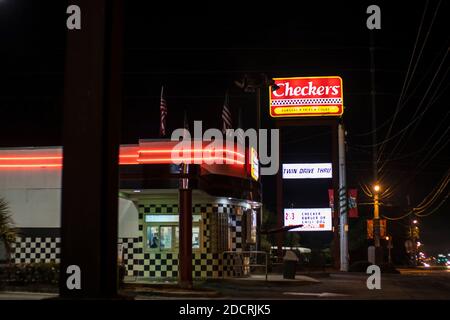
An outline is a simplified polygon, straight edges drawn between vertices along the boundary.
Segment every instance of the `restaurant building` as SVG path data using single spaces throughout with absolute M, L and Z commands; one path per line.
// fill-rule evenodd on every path
M 258 168 L 254 168 L 256 153 L 234 149 L 209 150 L 205 141 L 187 152 L 193 163 L 189 164 L 189 179 L 192 190 L 192 249 L 193 277 L 197 279 L 239 275 L 243 268 L 236 268 L 236 257 L 227 251 L 256 251 L 258 239 L 257 229 L 261 219 L 261 187 L 258 181 Z M 118 247 L 119 257 L 126 266 L 127 275 L 132 277 L 161 279 L 178 277 L 179 217 L 178 192 L 181 166 L 173 163 L 172 152 L 176 142 L 165 140 L 140 140 L 137 144 L 120 146 L 120 189 L 118 193 L 119 208 L 118 217 Z M 18 229 L 18 233 L 11 257 L 13 263 L 59 262 L 60 251 L 62 151 L 62 147 L 0 148 L 0 196 L 9 203 L 13 219 Z M 89 180 L 79 192 L 79 199 L 83 202 L 83 194 L 89 192 Z M 210 159 L 223 160 L 223 164 L 211 163 Z

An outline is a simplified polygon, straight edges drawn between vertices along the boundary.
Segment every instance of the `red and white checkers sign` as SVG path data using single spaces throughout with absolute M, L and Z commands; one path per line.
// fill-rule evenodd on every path
M 294 117 L 317 116 L 341 116 L 343 113 L 343 94 L 342 79 L 337 76 L 325 76 L 321 77 L 305 77 L 283 78 L 277 78 L 273 79 L 275 84 L 279 89 L 273 90 L 274 85 L 270 87 L 269 98 L 270 96 L 270 115 L 273 117 Z

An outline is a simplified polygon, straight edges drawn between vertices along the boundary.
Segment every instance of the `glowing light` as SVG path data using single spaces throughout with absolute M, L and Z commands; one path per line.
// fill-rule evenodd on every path
M 38 168 L 55 167 L 62 167 L 62 164 L 9 164 L 7 165 L 0 165 L 0 168 Z
M 230 158 L 216 157 L 203 157 L 181 158 L 173 158 L 169 157 L 171 158 L 164 158 L 142 159 L 137 159 L 138 162 L 147 163 L 180 163 L 185 162 L 183 163 L 200 162 L 210 162 L 225 161 L 227 165 L 228 164 L 235 164 L 244 165 L 245 163 L 241 161 Z
M 163 164 L 181 162 L 205 164 L 205 163 L 218 164 L 222 163 L 228 165 L 245 165 L 245 155 L 236 151 L 224 148 L 218 149 L 210 148 L 194 148 L 175 150 L 167 144 L 168 147 L 155 146 L 154 150 L 147 146 L 147 148 L 133 147 L 120 147 L 123 154 L 119 154 L 119 164 L 124 165 L 155 164 L 159 163 Z M 61 148 L 50 151 L 42 151 L 41 155 L 34 152 L 30 153 L 0 154 L 0 169 L 53 168 L 62 168 L 63 157 Z M 179 152 L 179 155 L 172 158 L 172 152 Z M 187 151 L 190 157 L 183 157 Z M 195 153 L 200 152 L 198 156 Z
M 120 158 L 136 158 L 139 156 L 137 155 L 119 155 Z
M 424 267 L 428 268 L 431 266 L 427 263 L 424 263 Z
M 181 149 L 177 150 L 169 149 L 160 149 L 140 150 L 137 152 L 141 154 L 164 153 L 170 153 L 174 152 L 183 153 L 201 153 L 199 152 L 208 153 L 224 153 L 236 155 L 241 158 L 245 157 L 243 154 L 236 151 L 225 149 L 197 149 L 193 148 L 195 149 Z
M 8 161 L 9 160 L 17 160 L 21 161 L 32 160 L 62 160 L 63 157 L 61 156 L 45 156 L 27 157 L 18 157 L 14 156 L 16 157 L 0 157 L 0 160 Z
M 417 224 L 419 222 L 417 220 L 413 220 L 413 224 Z
M 379 192 L 380 191 L 380 187 L 377 183 L 375 186 L 374 184 L 374 190 L 375 192 Z

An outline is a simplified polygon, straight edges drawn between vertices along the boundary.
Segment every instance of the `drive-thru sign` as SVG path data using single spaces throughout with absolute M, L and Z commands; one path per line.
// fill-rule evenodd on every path
M 332 231 L 332 215 L 331 208 L 285 208 L 284 211 L 284 222 L 285 226 L 296 225 L 304 225 L 299 228 L 292 229 L 289 231 Z

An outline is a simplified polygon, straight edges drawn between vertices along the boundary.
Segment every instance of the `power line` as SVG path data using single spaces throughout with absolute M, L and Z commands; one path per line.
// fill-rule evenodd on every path
M 424 212 L 431 207 L 438 197 L 447 186 L 450 181 L 449 176 L 450 178 L 450 170 L 448 170 L 447 173 L 441 182 L 436 192 L 436 187 L 423 199 L 419 205 L 406 213 L 399 217 L 389 217 L 382 215 L 385 218 L 389 220 L 400 220 L 412 214 L 414 214 L 419 217 L 424 217 L 429 215 L 434 212 L 442 206 L 448 198 L 450 194 L 448 192 L 446 196 L 438 205 L 438 206 L 429 213 L 425 215 L 420 215 L 420 213 Z M 431 197 L 432 199 L 426 200 Z
M 443 81 L 441 81 L 435 89 L 428 103 L 428 105 L 433 105 L 436 100 L 437 102 L 437 99 L 436 99 L 438 91 L 443 83 Z M 419 125 L 420 121 L 417 121 L 411 131 L 408 134 L 407 139 L 413 135 L 413 134 L 417 129 Z M 444 74 L 443 78 L 441 79 L 445 80 L 448 72 L 449 72 L 450 68 L 449 66 Z M 406 143 L 404 143 L 403 146 L 400 151 L 403 151 L 406 145 Z M 444 91 L 445 93 L 445 87 L 439 95 L 440 96 Z M 392 152 L 389 157 L 392 157 L 393 153 L 394 152 Z M 381 166 L 380 168 L 380 172 L 382 170 L 383 166 Z M 423 117 L 423 113 L 420 117 L 422 118 Z M 425 98 L 426 97 L 422 98 L 425 99 Z M 419 106 L 418 109 L 420 106 L 419 104 Z
M 393 118 L 389 127 L 386 137 L 389 137 L 391 133 L 393 126 L 393 125 L 400 110 L 400 104 L 402 100 L 404 94 L 407 89 L 405 89 L 407 82 L 409 83 L 408 81 L 410 69 L 415 55 L 415 53 L 420 36 L 424 20 L 427 10 L 429 2 L 428 0 L 427 0 L 425 5 L 425 9 L 423 12 L 416 38 L 411 57 L 409 63 L 407 71 L 403 84 L 402 88 L 396 107 L 393 117 Z M 382 144 L 380 148 L 380 152 L 379 156 L 380 158 L 384 150 L 384 144 Z M 417 59 L 411 77 L 411 79 L 413 75 L 419 60 L 420 59 Z
M 404 132 L 410 128 L 414 124 L 419 120 L 421 120 L 423 116 L 430 108 L 434 103 L 430 103 L 436 100 L 430 100 L 427 105 L 420 114 L 416 116 L 421 107 L 425 100 L 429 92 L 432 87 L 437 76 L 448 53 L 447 50 L 435 74 L 421 100 L 413 116 L 413 120 L 406 126 L 398 132 L 393 136 L 389 138 L 384 140 L 383 143 L 384 143 L 393 139 L 402 133 L 402 136 L 398 139 L 396 144 L 385 161 L 380 167 L 380 172 L 384 165 L 394 153 L 402 141 L 405 134 Z M 442 79 L 438 87 L 439 88 L 442 83 Z M 434 97 L 436 90 L 433 96 Z
M 435 188 L 428 196 L 423 199 L 421 203 L 420 203 L 414 208 L 418 211 L 430 206 L 445 188 L 448 184 L 450 180 L 449 177 L 450 173 L 450 169 L 448 172 L 447 170 L 447 175 L 443 178 L 438 188 Z M 430 196 L 432 197 L 428 200 L 427 200 Z
M 433 70 L 432 66 L 434 65 L 440 55 L 441 55 L 442 51 L 448 51 L 448 45 L 446 42 L 442 49 L 437 51 L 432 63 L 427 67 L 425 72 L 423 76 L 409 94 L 400 104 L 399 112 L 404 109 L 407 104 L 414 95 L 417 90 L 420 86 L 427 78 L 428 74 Z M 375 131 L 377 131 L 383 128 L 390 123 L 390 121 L 394 118 L 394 114 L 393 114 L 376 128 L 367 132 L 352 134 L 351 135 L 355 137 L 366 136 L 371 134 Z M 443 92 L 439 96 L 434 99 L 437 100 Z M 377 92 L 377 95 L 380 95 L 380 92 Z
M 437 15 L 437 13 L 441 4 L 442 0 L 440 0 L 434 12 L 434 14 L 426 35 L 417 59 L 415 66 L 413 70 L 405 91 L 407 91 L 409 87 L 411 80 L 414 74 L 417 67 L 419 61 L 421 57 L 422 53 L 427 41 L 436 17 Z
M 439 130 L 442 125 L 445 121 L 450 113 L 450 111 L 448 111 L 445 116 L 445 117 L 442 118 L 440 122 L 435 128 L 435 129 L 428 139 L 420 149 L 416 151 L 410 153 L 399 157 L 397 158 L 391 158 L 389 161 L 399 160 L 407 158 L 411 157 L 410 156 L 419 154 L 423 151 L 428 148 L 429 142 L 432 141 L 432 140 L 434 136 Z
M 441 202 L 438 206 L 428 213 L 426 214 L 420 215 L 422 214 L 415 214 L 416 216 L 421 217 L 425 217 L 430 215 L 439 209 L 447 200 L 450 194 L 450 191 L 449 194 L 448 192 L 446 196 Z

